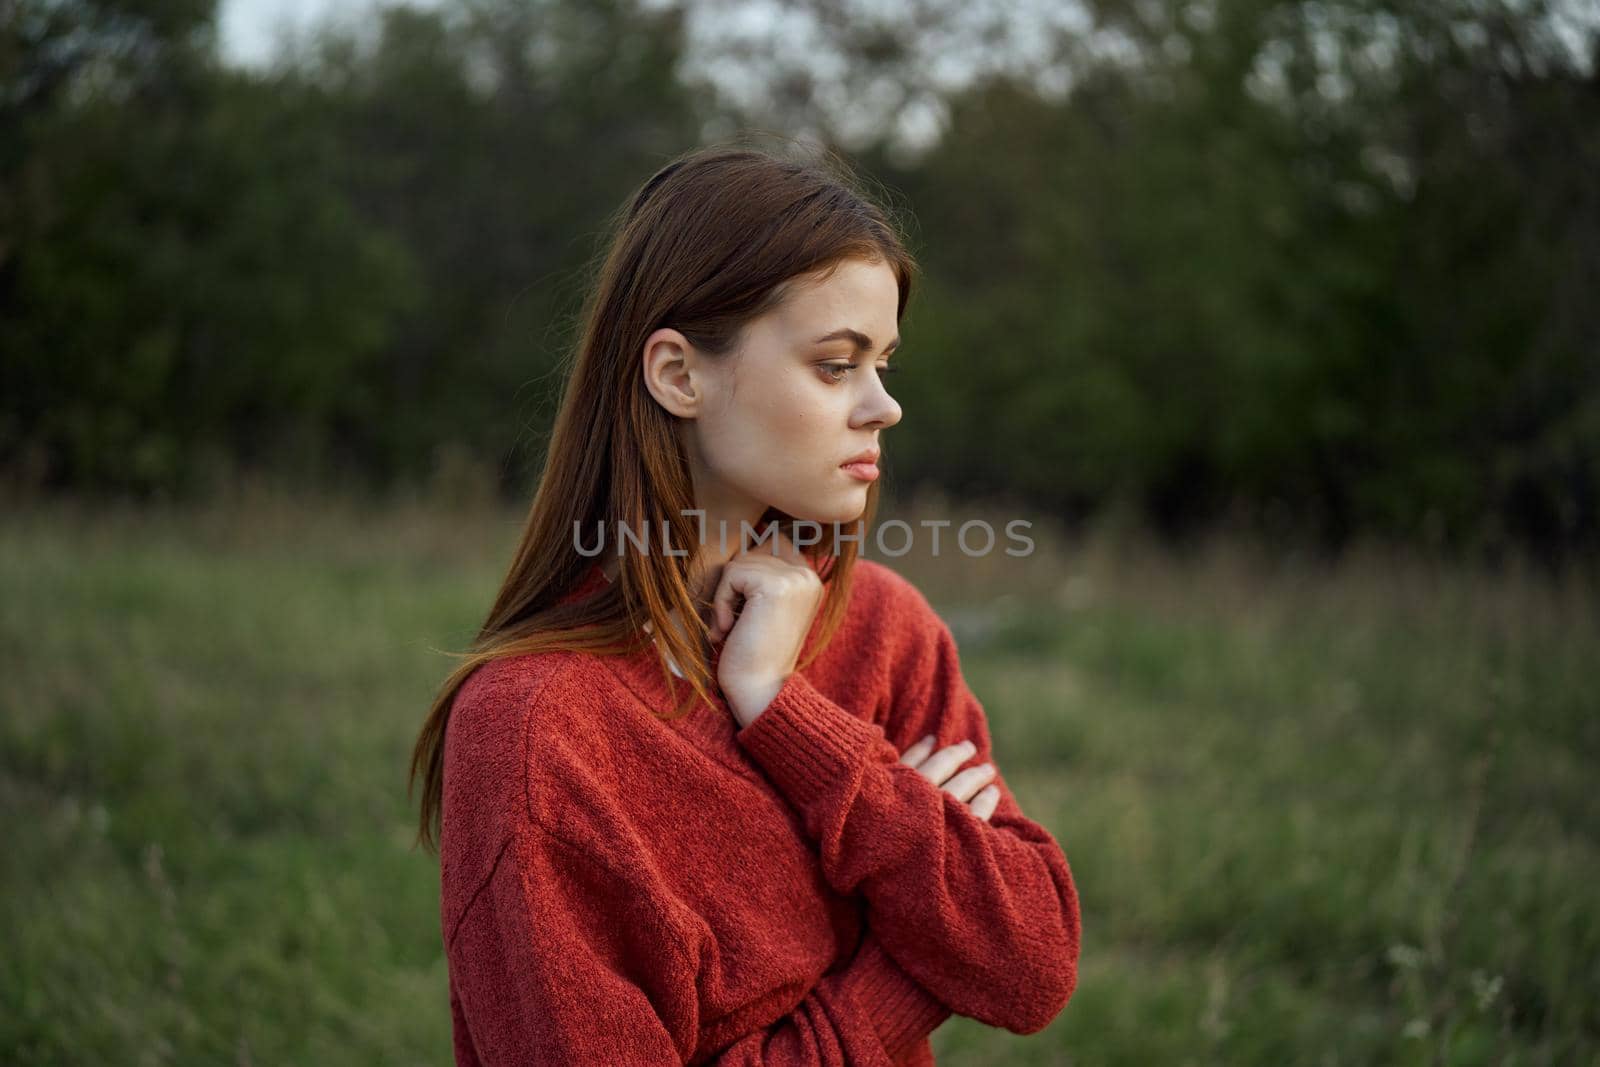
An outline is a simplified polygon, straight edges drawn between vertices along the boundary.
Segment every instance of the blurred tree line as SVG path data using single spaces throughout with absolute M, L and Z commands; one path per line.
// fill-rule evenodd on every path
M 763 111 L 731 102 L 695 76 L 684 3 L 462 0 L 438 9 L 382 8 L 367 33 L 324 31 L 264 70 L 220 61 L 213 0 L 0 1 L 0 469 L 13 484 L 99 493 L 194 494 L 245 471 L 389 487 L 426 480 L 450 465 L 482 466 L 509 497 L 525 496 L 605 216 L 667 156 L 738 125 L 803 126 L 843 146 L 904 213 L 927 276 L 907 324 L 896 392 L 908 415 L 889 440 L 891 482 L 1005 496 L 1070 519 L 1126 508 L 1174 535 L 1226 520 L 1336 548 L 1365 533 L 1489 556 L 1516 547 L 1555 561 L 1600 547 L 1600 33 L 1537 1 L 1096 0 L 1041 64 L 989 70 L 958 90 L 930 90 L 924 41 L 963 9 L 920 3 L 900 23 L 840 24 L 835 3 L 808 5 L 832 19 L 842 76 L 796 75 L 793 48 L 745 58 L 769 79 Z M 848 134 L 816 101 L 883 99 L 891 112 L 934 95 L 943 130 L 923 151 L 905 152 L 883 121 Z

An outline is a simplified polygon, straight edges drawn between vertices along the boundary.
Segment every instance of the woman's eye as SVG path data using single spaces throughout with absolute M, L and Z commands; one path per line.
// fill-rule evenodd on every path
M 846 363 L 831 363 L 818 365 L 829 382 L 841 383 L 849 373 L 857 368 L 854 364 Z M 897 366 L 886 364 L 877 368 L 879 375 L 894 373 L 901 369 Z

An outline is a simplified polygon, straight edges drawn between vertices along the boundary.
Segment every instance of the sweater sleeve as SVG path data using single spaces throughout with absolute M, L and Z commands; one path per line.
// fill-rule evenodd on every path
M 892 958 L 955 1013 L 1020 1034 L 1036 1033 L 1058 1015 L 1075 989 L 1080 939 L 1080 904 L 1066 858 L 1050 833 L 1022 813 L 1000 773 L 992 780 L 1001 793 L 997 811 L 985 822 L 960 800 L 900 761 L 900 752 L 928 733 L 936 735 L 936 749 L 970 739 L 977 749 L 963 768 L 992 761 L 989 731 L 982 707 L 961 676 L 954 637 L 939 617 L 919 598 L 915 645 L 904 653 L 891 716 L 898 747 L 881 727 L 839 707 L 798 671 L 790 675 L 763 713 L 734 736 L 801 816 L 806 831 L 817 845 L 824 875 L 837 892 L 865 897 L 869 923 Z
M 448 944 L 455 1056 L 458 1065 L 556 1064 L 657 1067 L 688 1062 L 747 1067 L 845 1067 L 851 1065 L 889 1066 L 948 1017 L 951 1011 L 910 978 L 869 932 L 848 965 L 823 977 L 786 1016 L 714 1053 L 696 1049 L 699 1031 L 697 967 L 689 949 L 658 906 L 641 895 L 636 881 L 611 870 L 600 858 L 532 823 L 509 839 L 492 874 L 465 911 Z

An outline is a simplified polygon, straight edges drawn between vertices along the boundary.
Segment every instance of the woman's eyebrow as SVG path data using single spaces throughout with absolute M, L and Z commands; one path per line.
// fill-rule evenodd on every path
M 856 349 L 870 351 L 874 346 L 871 338 L 855 330 L 848 328 L 842 328 L 815 339 L 814 344 L 843 339 L 851 341 Z M 884 348 L 884 354 L 894 351 L 900 343 L 900 338 L 896 337 Z

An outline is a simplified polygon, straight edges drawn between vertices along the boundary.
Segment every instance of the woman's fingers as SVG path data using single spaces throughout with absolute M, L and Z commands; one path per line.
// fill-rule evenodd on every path
M 736 608 L 743 594 L 728 581 L 722 579 L 716 589 L 711 606 L 712 626 L 710 638 L 713 643 L 720 642 L 733 628 L 737 615 Z
M 915 769 L 935 785 L 966 803 L 978 818 L 988 821 L 998 806 L 1000 792 L 997 785 L 991 783 L 998 771 L 989 763 L 954 773 L 957 767 L 976 752 L 976 746 L 969 741 L 949 746 L 930 758 L 929 754 L 937 742 L 935 735 L 927 735 L 904 751 L 899 762 Z
M 780 531 L 776 531 L 772 539 L 756 546 L 744 546 L 739 553 L 716 569 L 714 589 L 708 611 L 710 616 L 710 641 L 715 644 L 725 640 L 736 624 L 745 601 L 753 590 L 759 590 L 789 576 L 787 572 L 801 567 L 815 580 L 805 556 L 792 539 Z
M 965 741 L 942 749 L 926 759 L 915 769 L 935 785 L 942 785 L 957 769 L 966 760 L 975 754 L 976 747 L 971 741 Z
M 932 750 L 936 740 L 935 735 L 927 735 L 919 741 L 910 746 L 902 755 L 899 762 L 908 766 L 915 768 L 923 761 Z
M 997 808 L 1000 797 L 999 786 L 991 785 L 978 793 L 969 806 L 974 814 L 983 821 L 988 821 Z
M 943 784 L 942 788 L 964 802 L 968 801 L 995 777 L 996 771 L 991 764 L 984 764 L 961 771 Z

